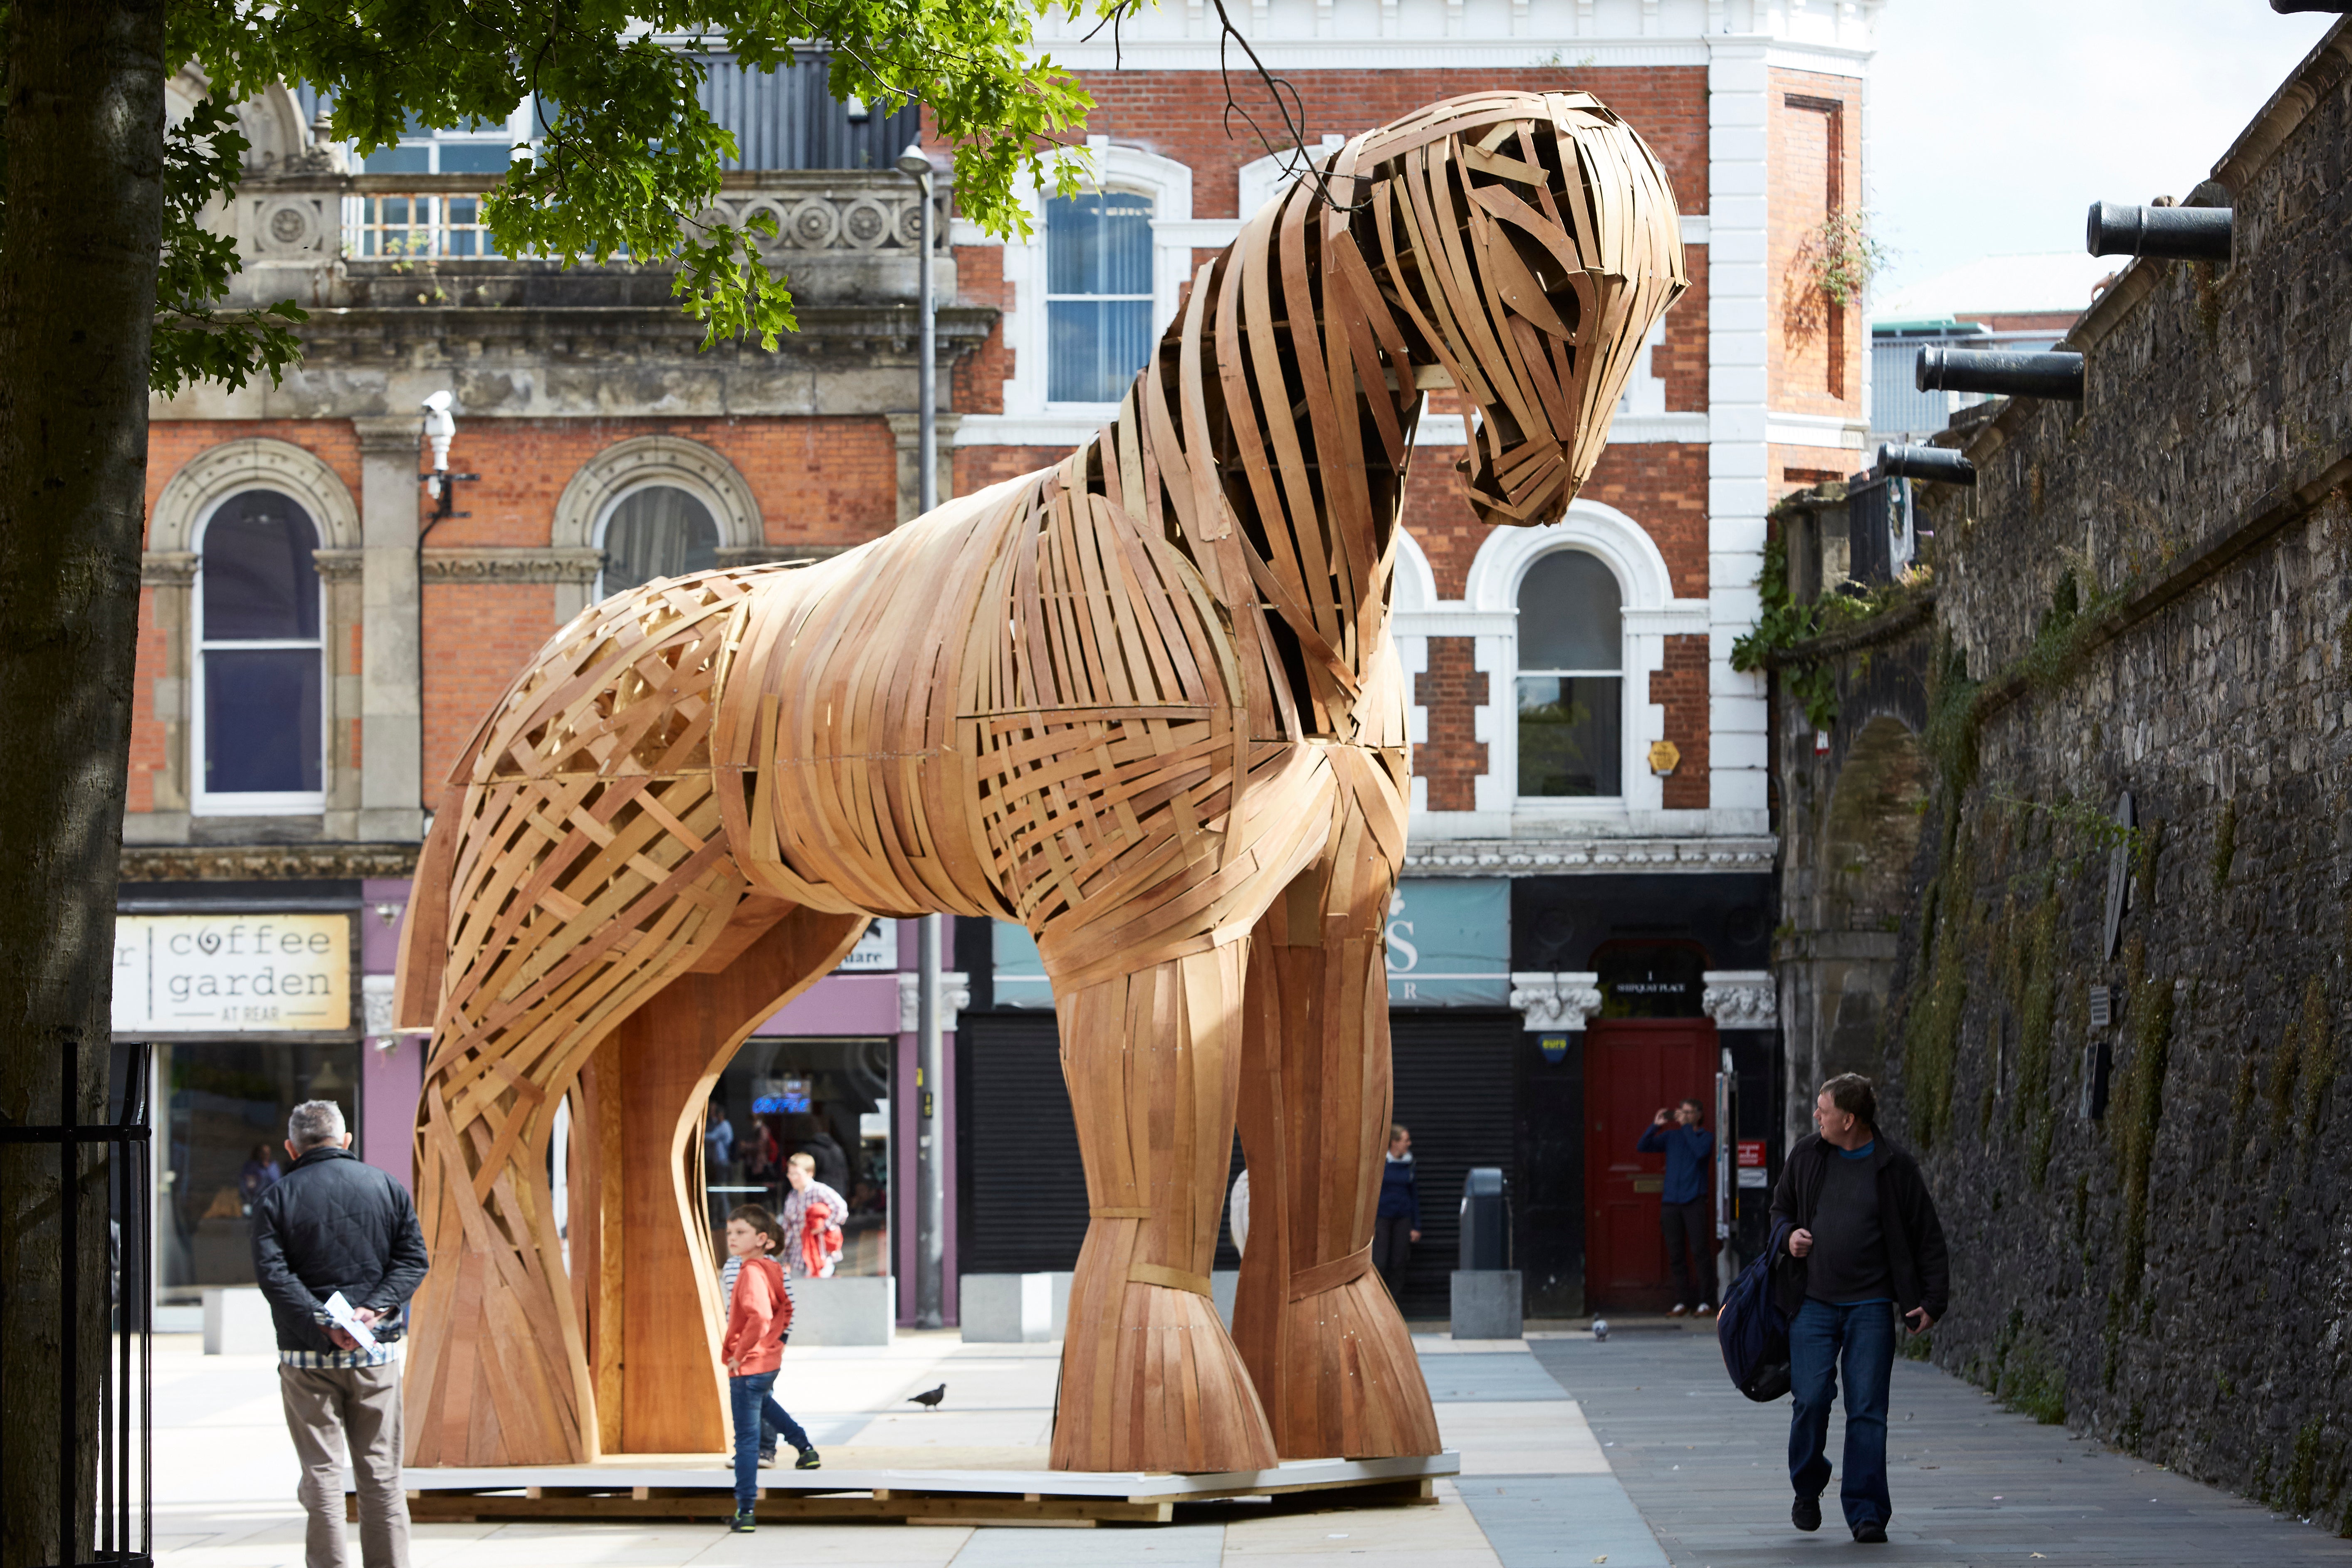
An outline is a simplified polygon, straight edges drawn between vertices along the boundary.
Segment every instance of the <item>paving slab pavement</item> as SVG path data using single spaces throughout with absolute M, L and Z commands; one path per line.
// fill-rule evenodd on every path
M 901 1568 L 1210 1568 L 1307 1559 L 1336 1568 L 1526 1568 L 1600 1560 L 1626 1568 L 1664 1563 L 1582 1417 L 1523 1342 L 1460 1342 L 1427 1336 L 1417 1341 L 1447 1446 L 1462 1455 L 1464 1476 L 1438 1483 L 1435 1505 L 1306 1509 L 1258 1500 L 1184 1506 L 1175 1526 L 1063 1528 L 793 1523 L 736 1537 L 709 1525 L 657 1522 L 424 1524 L 415 1527 L 413 1561 L 421 1568 L 672 1568 L 808 1563 Z M 1028 1447 L 1043 1465 L 1058 1363 L 1058 1345 L 964 1345 L 951 1334 L 907 1334 L 887 1348 L 792 1351 L 780 1395 L 837 1461 L 950 1467 L 978 1447 Z M 279 1407 L 274 1357 L 204 1357 L 194 1336 L 159 1336 L 155 1365 L 158 1560 L 178 1568 L 296 1568 L 302 1561 L 303 1522 L 292 1495 L 297 1472 Z M 907 1395 L 945 1382 L 949 1394 L 936 1413 L 905 1405 Z
M 1729 1385 L 1712 1331 L 1664 1331 L 1536 1342 L 1530 1350 L 1579 1407 L 1619 1482 L 1675 1568 L 1765 1568 L 1769 1565 L 1875 1563 L 1909 1568 L 1996 1564 L 2129 1564 L 2136 1568 L 2199 1568 L 2238 1563 L 2352 1565 L 2352 1542 L 2005 1408 L 1973 1386 L 1923 1363 L 1896 1361 L 1890 1398 L 1889 1478 L 1895 1513 L 1886 1547 L 1859 1547 L 1841 1525 L 1834 1479 L 1823 1499 L 1825 1524 L 1816 1536 L 1792 1529 L 1785 1455 L 1790 1403 L 1752 1404 Z M 1827 1451 L 1835 1464 L 1842 1448 L 1843 1419 L 1833 1420 Z

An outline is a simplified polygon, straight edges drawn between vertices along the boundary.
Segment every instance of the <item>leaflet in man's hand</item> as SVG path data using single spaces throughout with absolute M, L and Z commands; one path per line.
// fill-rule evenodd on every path
M 360 1320 L 355 1310 L 341 1292 L 336 1291 L 326 1300 L 325 1309 L 335 1324 L 352 1336 L 362 1350 L 372 1351 L 377 1348 L 378 1342 L 366 1323 Z

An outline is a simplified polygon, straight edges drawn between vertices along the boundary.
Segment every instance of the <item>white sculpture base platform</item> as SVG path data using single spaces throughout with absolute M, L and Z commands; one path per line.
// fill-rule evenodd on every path
M 1311 1492 L 1330 1494 L 1320 1504 L 1412 1502 L 1433 1499 L 1434 1480 L 1460 1473 L 1458 1453 L 1368 1460 L 1320 1459 L 1288 1461 L 1273 1469 L 1192 1475 L 1052 1470 L 1041 1467 L 1042 1448 L 914 1450 L 846 1447 L 828 1451 L 824 1468 L 810 1472 L 779 1468 L 761 1471 L 760 1519 L 962 1520 L 978 1523 L 1047 1520 L 1167 1522 L 1177 1504 Z M 723 1518 L 733 1510 L 733 1470 L 721 1455 L 618 1455 L 594 1465 L 409 1469 L 403 1477 L 414 1519 L 438 1521 L 514 1519 Z

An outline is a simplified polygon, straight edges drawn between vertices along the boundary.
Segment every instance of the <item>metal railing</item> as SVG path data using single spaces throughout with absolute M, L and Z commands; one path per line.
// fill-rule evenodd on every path
M 2011 348 L 2021 351 L 2043 351 L 2059 341 L 2063 331 L 2045 328 L 1981 332 L 1873 336 L 1871 442 L 1934 434 L 1946 428 L 1953 413 L 1985 400 L 1982 394 L 1940 391 L 1921 392 L 1916 389 L 1915 370 L 1919 350 L 1931 347 Z
M 92 1125 L 75 1122 L 76 1051 L 69 1042 L 63 1048 L 59 1121 L 53 1125 L 0 1125 L 0 1205 L 16 1275 L 0 1294 L 0 1342 L 16 1351 L 47 1329 L 57 1347 L 52 1456 L 34 1436 L 48 1416 L 39 1394 L 9 1387 L 0 1363 L 0 1474 L 26 1477 L 24 1449 L 56 1462 L 55 1534 L 46 1542 L 58 1562 L 83 1568 L 142 1568 L 152 1563 L 152 1255 L 151 1150 L 148 1103 L 150 1047 L 127 1047 L 120 1121 Z M 101 1188 L 109 1233 L 99 1279 L 89 1278 L 84 1209 Z M 53 1302 L 38 1286 L 39 1255 L 54 1245 L 57 1286 Z M 43 1147 L 57 1151 L 54 1183 L 31 1169 Z M 11 1532 L 38 1543 L 43 1533 L 31 1519 L 11 1521 Z

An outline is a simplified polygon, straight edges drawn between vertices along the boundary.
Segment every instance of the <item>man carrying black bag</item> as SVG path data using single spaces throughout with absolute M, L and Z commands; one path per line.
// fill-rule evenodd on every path
M 1845 1073 L 1823 1083 L 1812 1115 L 1818 1132 L 1797 1142 L 1789 1154 L 1771 1205 L 1776 1231 L 1787 1226 L 1785 1251 L 1775 1258 L 1780 1306 L 1788 1314 L 1792 1408 L 1789 1457 L 1795 1527 L 1811 1532 L 1822 1524 L 1821 1496 L 1832 1474 L 1825 1452 L 1830 1410 L 1843 1372 L 1846 1418 L 1841 1502 L 1856 1542 L 1885 1542 L 1891 1512 L 1885 1466 L 1886 1412 L 1898 1310 L 1912 1333 L 1925 1332 L 1948 1309 L 1948 1276 L 1946 1244 L 1932 1200 L 1913 1158 L 1875 1130 L 1875 1094 L 1868 1079 Z

